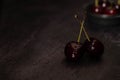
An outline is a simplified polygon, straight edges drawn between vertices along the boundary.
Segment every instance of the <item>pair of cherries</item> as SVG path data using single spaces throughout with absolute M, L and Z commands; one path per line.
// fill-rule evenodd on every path
M 89 55 L 91 58 L 96 58 L 94 59 L 99 58 L 102 56 L 102 55 L 104 51 L 104 45 L 101 43 L 102 42 L 97 39 L 93 37 L 91 37 L 89 38 L 87 33 L 84 27 L 82 25 L 81 27 L 80 31 L 80 35 L 78 37 L 78 41 L 72 41 L 67 43 L 64 50 L 65 55 L 68 60 L 72 61 L 76 61 L 80 60 L 85 53 Z M 83 44 L 81 43 L 80 42 L 80 38 L 82 30 L 82 27 L 83 27 L 83 30 L 87 39 L 85 40 Z
M 88 54 L 91 58 L 95 59 L 99 58 L 97 59 L 101 58 L 102 55 L 104 51 L 104 46 L 103 45 L 98 39 L 91 37 L 90 40 L 91 41 L 85 40 L 86 41 L 82 44 L 78 42 L 74 41 L 69 42 L 65 47 L 65 48 L 64 52 L 67 59 L 71 61 L 75 61 L 80 60 L 85 53 L 87 53 L 87 56 Z
M 115 3 L 107 1 L 109 0 L 104 0 L 102 1 L 97 1 L 99 2 L 94 5 L 92 5 L 92 9 L 91 9 L 93 13 L 98 14 L 112 15 L 115 15 L 120 13 L 120 0 L 117 1 L 119 2 L 115 4 Z

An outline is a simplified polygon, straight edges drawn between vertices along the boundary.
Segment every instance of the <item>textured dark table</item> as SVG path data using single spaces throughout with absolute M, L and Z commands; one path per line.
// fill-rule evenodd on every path
M 90 35 L 94 36 L 101 40 L 104 43 L 105 47 L 105 51 L 101 61 L 97 62 L 87 60 L 87 59 L 83 61 L 80 63 L 72 63 L 66 62 L 64 54 L 64 48 L 67 42 L 74 40 L 76 40 L 79 32 L 79 25 L 74 18 L 74 14 L 78 11 L 81 18 L 82 11 L 86 4 L 90 2 L 90 0 L 57 0 L 58 1 L 52 0 L 51 1 L 45 0 L 40 1 L 34 0 L 25 1 L 9 0 L 4 0 L 2 3 L 1 14 L 0 21 L 1 19 L 0 28 L 0 80 L 120 80 L 120 31 L 119 27 L 114 26 L 114 29 L 112 28 L 101 29 L 97 30 L 93 30 L 86 27 Z M 82 41 L 85 39 L 83 36 Z

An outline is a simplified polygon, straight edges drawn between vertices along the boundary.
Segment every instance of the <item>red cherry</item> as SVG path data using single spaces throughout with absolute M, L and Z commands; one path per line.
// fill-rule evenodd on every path
M 119 14 L 120 12 L 120 5 L 116 4 L 115 7 L 115 8 Z
M 116 10 L 117 9 L 120 9 L 120 5 L 115 5 Z
M 82 56 L 84 52 L 84 50 L 82 46 L 83 45 L 79 43 L 74 41 L 69 42 L 65 47 L 65 50 L 64 51 L 65 55 L 68 60 L 73 61 L 79 60 Z
M 98 6 L 98 7 L 93 6 L 92 9 L 92 13 L 98 14 L 102 14 L 103 12 L 102 11 L 102 7 Z
M 104 14 L 109 15 L 116 15 L 117 13 L 117 9 L 109 7 L 107 9 L 106 7 Z
M 86 50 L 87 54 L 91 57 L 100 58 L 102 55 L 104 51 L 104 46 L 98 39 L 94 38 L 90 38 L 90 41 L 86 40 L 83 45 Z
M 100 0 L 99 3 L 99 5 L 103 8 L 109 7 L 110 6 L 110 2 L 108 0 L 104 1 L 105 0 Z
M 99 1 L 99 6 L 94 6 L 96 5 L 92 6 L 92 12 L 96 14 L 103 14 L 105 8 L 109 6 L 110 6 L 110 2 L 108 0 L 106 1 Z
M 111 5 L 111 4 L 108 0 L 104 1 L 106 0 L 100 0 L 99 3 L 99 5 L 102 9 L 102 14 L 104 14 L 105 9 Z

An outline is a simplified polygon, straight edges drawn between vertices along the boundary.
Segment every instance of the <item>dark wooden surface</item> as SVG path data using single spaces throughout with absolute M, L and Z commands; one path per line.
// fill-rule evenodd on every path
M 80 18 L 82 18 L 82 14 L 83 8 L 92 0 L 56 0 L 58 1 L 52 0 L 41 0 L 43 1 L 32 0 L 22 1 L 24 0 L 19 1 L 15 0 L 4 0 L 3 2 L 2 0 L 2 5 L 0 19 L 1 20 L 0 27 L 0 80 L 120 80 L 120 29 L 117 27 L 113 29 L 105 28 L 107 29 L 101 29 L 97 31 L 94 31 L 86 27 L 88 31 L 91 36 L 95 36 L 103 42 L 105 46 L 105 51 L 101 61 L 97 62 L 93 61 L 90 61 L 86 59 L 80 63 L 74 63 L 66 62 L 64 54 L 64 48 L 67 42 L 74 40 L 76 40 L 79 32 L 79 25 L 74 18 L 74 14 L 79 12 Z M 85 38 L 83 35 L 82 42 L 83 42 Z

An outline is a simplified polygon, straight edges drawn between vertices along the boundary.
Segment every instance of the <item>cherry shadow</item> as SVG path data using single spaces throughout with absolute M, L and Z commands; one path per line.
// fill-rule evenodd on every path
M 98 58 L 92 57 L 85 54 L 84 55 L 81 59 L 74 61 L 69 60 L 65 58 L 62 60 L 62 64 L 63 64 L 68 67 L 86 67 L 98 65 L 101 63 L 102 63 L 103 59 L 102 60 L 102 56 Z

